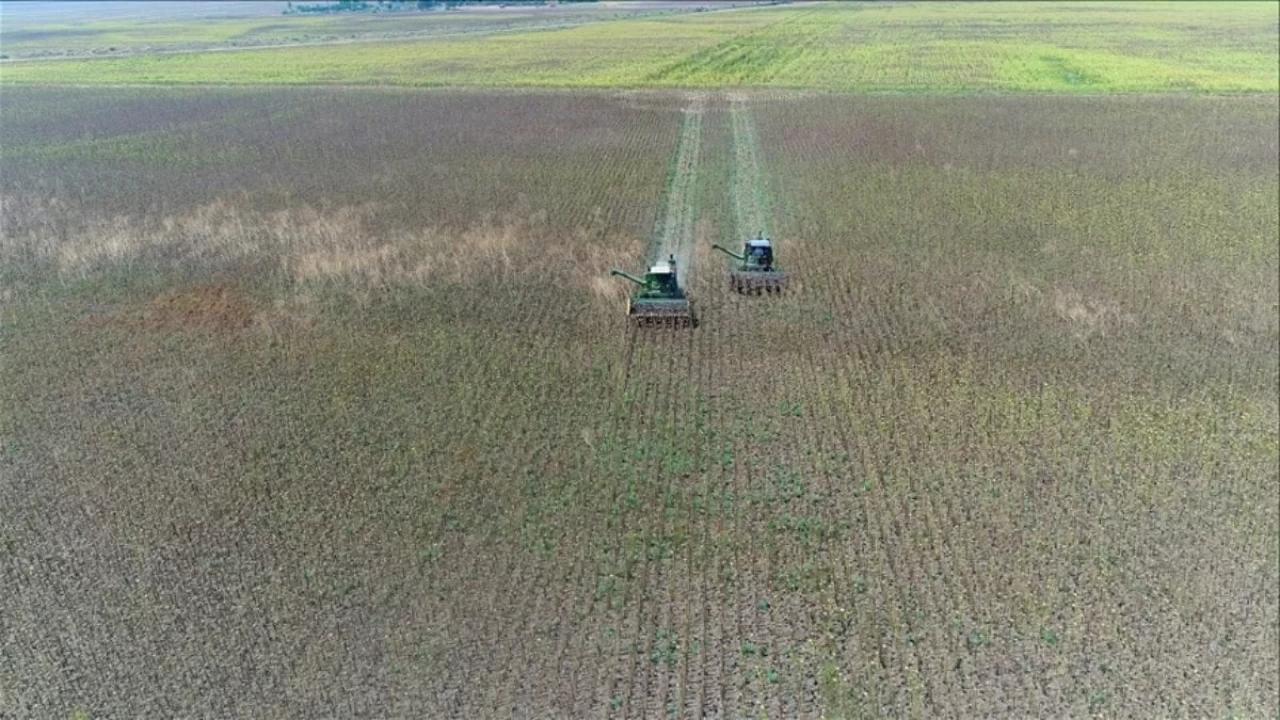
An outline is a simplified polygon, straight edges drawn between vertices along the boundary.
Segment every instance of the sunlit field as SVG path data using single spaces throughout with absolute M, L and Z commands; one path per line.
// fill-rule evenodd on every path
M 529 6 L 285 16 L 260 4 L 104 6 L 81 18 L 63 5 L 0 8 L 0 717 L 844 718 L 1275 717 L 1280 711 L 1280 17 L 1276 3 L 800 3 L 766 6 L 653 2 Z M 627 315 L 633 287 L 609 270 L 641 274 L 658 259 L 674 259 L 697 327 L 634 327 Z M 731 291 L 728 248 L 760 233 L 772 238 L 786 292 L 751 297 Z
M 128 56 L 0 63 L 0 83 L 261 84 L 379 84 L 421 86 L 685 87 L 808 88 L 861 92 L 1098 94 L 1114 92 L 1275 93 L 1280 90 L 1279 16 L 1274 2 L 1197 3 L 1135 3 L 839 3 L 684 12 L 668 7 L 567 5 L 561 8 L 452 15 L 446 12 L 345 18 L 279 17 L 160 23 L 146 30 L 145 45 L 138 27 L 104 22 L 68 27 L 0 29 L 0 40 L 18 56 L 83 53 L 89 47 L 104 55 L 133 53 Z M 245 45 L 287 45 L 270 49 L 219 52 Z
M 710 93 L 513 93 L 298 89 L 198 90 L 5 88 L 0 219 L 0 547 L 4 553 L 3 703 L 12 715 L 347 715 L 465 717 L 1271 716 L 1277 711 L 1278 255 L 1276 98 L 862 98 Z M 632 330 L 611 266 L 634 271 L 665 249 L 683 252 L 685 280 L 702 323 L 696 330 Z M 741 297 L 728 292 L 728 263 L 709 244 L 738 242 L 765 226 L 793 283 L 782 297 Z

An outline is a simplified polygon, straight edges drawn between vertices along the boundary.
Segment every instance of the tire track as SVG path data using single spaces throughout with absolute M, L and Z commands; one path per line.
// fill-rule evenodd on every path
M 758 142 L 753 122 L 744 95 L 731 96 L 731 116 L 733 153 L 732 204 L 738 239 L 743 240 L 758 233 L 769 235 L 771 220 L 766 194 L 762 164 L 759 157 Z
M 693 277 L 694 224 L 697 215 L 696 190 L 703 120 L 706 98 L 701 92 L 689 95 L 688 103 L 682 110 L 683 115 L 676 156 L 666 190 L 664 207 L 656 225 L 649 260 L 651 264 L 670 255 L 675 256 L 682 286 L 688 287 Z

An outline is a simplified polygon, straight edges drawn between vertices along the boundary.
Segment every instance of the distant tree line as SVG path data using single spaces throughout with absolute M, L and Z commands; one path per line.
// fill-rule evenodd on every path
M 408 9 L 404 0 L 337 0 L 336 2 L 316 4 L 295 4 L 289 1 L 284 14 L 326 14 L 333 13 L 394 11 Z
M 422 9 L 437 9 L 442 8 L 449 9 L 457 7 L 472 5 L 532 6 L 553 4 L 550 0 L 417 0 L 417 8 Z M 571 3 L 597 2 L 599 0 L 558 0 L 560 4 Z

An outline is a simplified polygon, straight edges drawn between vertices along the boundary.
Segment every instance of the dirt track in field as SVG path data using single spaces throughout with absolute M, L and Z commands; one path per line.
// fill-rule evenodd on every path
M 743 239 L 761 234 L 769 238 L 771 230 L 766 180 L 760 160 L 754 123 L 745 96 L 736 95 L 731 98 L 730 111 L 734 157 L 733 208 L 738 237 Z
M 682 110 L 681 128 L 675 157 L 665 194 L 665 206 L 655 233 L 655 255 L 647 259 L 650 264 L 674 255 L 682 284 L 691 283 L 694 273 L 693 259 L 695 222 L 697 217 L 696 196 L 703 120 L 707 100 L 701 92 L 689 95 L 688 103 Z

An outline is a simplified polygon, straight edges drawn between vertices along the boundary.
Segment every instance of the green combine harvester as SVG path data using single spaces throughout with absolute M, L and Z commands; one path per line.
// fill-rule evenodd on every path
M 764 237 L 762 232 L 757 238 L 746 240 L 742 254 L 735 253 L 718 244 L 713 245 L 713 249 L 719 250 L 740 261 L 740 265 L 730 273 L 730 288 L 734 291 L 745 294 L 779 293 L 786 289 L 788 281 L 787 273 L 775 269 L 773 262 L 773 253 L 771 240 Z
M 673 254 L 669 259 L 653 265 L 642 279 L 617 269 L 611 270 L 611 275 L 622 277 L 637 284 L 641 287 L 628 301 L 628 315 L 637 326 L 696 327 L 697 321 L 689 301 L 678 283 L 675 258 Z

